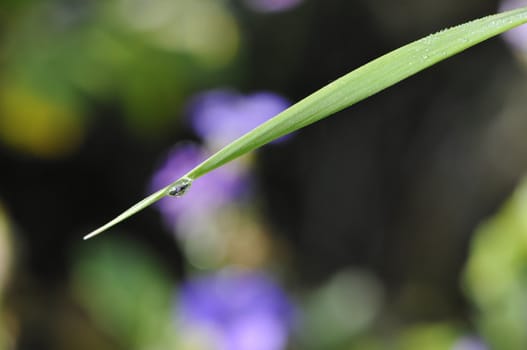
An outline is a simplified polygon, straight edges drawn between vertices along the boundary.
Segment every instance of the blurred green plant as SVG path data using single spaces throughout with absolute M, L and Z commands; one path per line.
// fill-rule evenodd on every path
M 436 350 L 454 349 L 455 340 L 459 336 L 459 332 L 451 325 L 446 323 L 433 323 L 431 324 L 419 324 L 404 330 L 397 342 L 397 349 L 406 350 L 417 350 L 421 349 Z
M 164 197 L 168 195 L 182 196 L 195 180 L 222 165 L 282 136 L 304 127 L 358 102 L 396 83 L 470 47 L 490 38 L 527 22 L 527 7 L 515 10 L 489 16 L 468 22 L 433 34 L 404 46 L 374 60 L 327 85 L 229 144 L 191 170 L 181 178 L 144 199 L 111 221 L 84 237 L 88 239 L 104 231 Z
M 235 18 L 224 3 L 213 0 L 154 0 L 144 3 L 139 1 L 113 0 L 99 2 L 27 1 L 29 6 L 6 4 L 12 11 L 0 12 L 3 33 L 0 48 L 0 141 L 20 152 L 43 158 L 61 157 L 73 153 L 83 141 L 91 115 L 85 104 L 94 101 L 102 105 L 116 101 L 122 108 L 123 121 L 136 135 L 160 137 L 163 133 L 174 129 L 176 112 L 187 96 L 196 88 L 213 83 L 221 74 L 226 72 L 238 53 L 240 44 L 240 30 Z
M 494 217 L 481 224 L 477 230 L 472 245 L 464 276 L 464 283 L 466 292 L 479 311 L 475 320 L 480 331 L 492 348 L 507 350 L 522 349 L 527 348 L 527 334 L 525 333 L 527 297 L 527 183 L 525 179 L 514 194 Z
M 383 291 L 381 283 L 371 274 L 365 271 L 353 269 L 349 269 L 334 275 L 330 280 L 310 294 L 303 306 L 305 322 L 302 327 L 302 349 L 339 349 L 344 348 L 343 344 L 348 345 L 358 342 L 358 338 L 371 328 L 383 305 Z
M 177 335 L 174 331 L 172 322 L 173 314 L 172 300 L 174 289 L 171 279 L 165 272 L 162 267 L 144 247 L 127 241 L 111 239 L 87 248 L 82 248 L 76 255 L 76 262 L 74 268 L 73 292 L 77 300 L 86 307 L 91 318 L 98 326 L 109 331 L 111 337 L 126 349 L 163 349 L 174 348 L 177 341 Z
M 12 225 L 7 212 L 2 203 L 0 201 L 0 349 L 5 349 L 12 348 L 14 340 L 12 339 L 15 337 L 8 321 L 11 316 L 5 308 L 5 297 L 6 287 L 12 271 L 14 252 L 14 247 L 12 233 Z

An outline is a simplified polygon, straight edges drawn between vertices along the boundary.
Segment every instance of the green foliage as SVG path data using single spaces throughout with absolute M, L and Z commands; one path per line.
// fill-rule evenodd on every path
M 127 349 L 150 348 L 172 348 L 176 336 L 172 330 L 172 297 L 173 289 L 169 278 L 160 267 L 159 263 L 140 246 L 123 241 L 118 241 L 112 239 L 79 251 L 75 267 L 74 294 L 88 309 L 89 314 L 96 322 L 106 329 L 113 330 L 111 335 Z
M 107 224 L 87 235 L 85 239 L 95 236 L 167 195 L 173 187 L 184 181 L 193 181 L 216 168 L 282 136 L 302 128 L 356 103 L 396 83 L 470 47 L 499 34 L 527 22 L 527 7 L 482 18 L 438 32 L 404 46 L 374 60 L 327 85 L 251 131 L 232 142 L 190 171 L 182 178 L 146 198 Z
M 492 348 L 508 350 L 527 348 L 527 335 L 523 327 L 527 321 L 525 310 L 527 303 L 527 220 L 526 214 L 527 206 L 527 182 L 524 181 L 514 194 L 503 206 L 495 216 L 480 225 L 475 234 L 465 272 L 464 281 L 466 292 L 479 310 L 476 320 L 481 332 L 486 335 L 488 341 Z

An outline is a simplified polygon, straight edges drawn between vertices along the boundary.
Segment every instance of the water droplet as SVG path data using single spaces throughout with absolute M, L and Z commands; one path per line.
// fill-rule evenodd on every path
M 425 60 L 426 60 L 430 57 L 427 55 L 422 55 L 422 59 Z
M 192 182 L 192 180 L 188 178 L 182 178 L 177 181 L 169 188 L 168 193 L 169 195 L 179 197 L 184 195 L 188 190 L 191 186 Z

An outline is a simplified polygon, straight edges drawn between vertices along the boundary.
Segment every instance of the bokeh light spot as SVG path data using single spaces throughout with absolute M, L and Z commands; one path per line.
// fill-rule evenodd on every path
M 302 3 L 302 0 L 245 0 L 248 7 L 255 11 L 260 12 L 266 13 L 279 12 L 289 10 L 297 6 Z
M 168 51 L 190 54 L 199 62 L 205 65 L 214 67 L 226 65 L 236 56 L 239 46 L 240 37 L 239 28 L 234 18 L 222 2 L 211 0 L 153 0 L 148 2 L 137 0 L 119 0 L 117 4 L 115 13 L 121 24 L 142 34 L 147 42 Z
M 502 35 L 508 44 L 514 49 L 522 53 L 527 53 L 527 26 L 524 25 L 513 29 L 506 32 Z M 522 7 L 527 6 L 527 0 L 504 0 L 500 2 L 499 9 L 500 12 L 504 12 Z
M 80 116 L 66 104 L 61 104 L 36 94 L 30 90 L 18 87 L 5 86 L 0 89 L 0 139 L 6 144 L 20 151 L 36 156 L 50 158 L 64 156 L 76 150 L 83 138 L 83 127 Z

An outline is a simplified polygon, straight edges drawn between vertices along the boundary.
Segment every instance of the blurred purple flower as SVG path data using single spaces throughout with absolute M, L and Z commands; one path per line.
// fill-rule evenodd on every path
M 524 53 L 527 53 L 527 26 L 524 25 L 517 28 L 508 31 L 503 34 L 504 39 L 515 49 Z M 499 7 L 499 11 L 502 12 L 515 9 L 522 7 L 527 6 L 527 0 L 501 0 Z
M 457 340 L 456 342 L 452 348 L 452 350 L 487 350 L 489 349 L 485 343 L 479 338 L 474 336 L 464 336 Z
M 237 164 L 233 162 L 201 177 L 198 181 L 194 182 L 183 198 L 177 198 L 167 197 L 160 200 L 157 205 L 166 223 L 172 228 L 180 217 L 184 215 L 191 216 L 204 216 L 224 205 L 235 200 L 245 193 L 249 184 L 248 173 Z M 167 158 L 153 176 L 151 181 L 150 190 L 155 191 L 173 182 L 204 160 L 208 155 L 198 144 L 187 142 L 175 146 L 168 154 Z
M 190 123 L 196 133 L 209 144 L 216 148 L 225 145 L 230 142 L 289 107 L 290 103 L 284 98 L 276 94 L 269 92 L 260 92 L 248 95 L 244 95 L 228 90 L 214 90 L 197 95 L 189 105 Z
M 181 327 L 191 330 L 200 330 L 205 334 L 212 335 L 212 339 L 206 339 L 214 345 L 214 350 L 281 350 L 286 348 L 288 334 L 292 326 L 293 316 L 293 307 L 283 291 L 266 275 L 254 272 L 228 271 L 195 279 L 189 282 L 181 288 L 178 303 L 178 313 L 177 317 Z
M 246 4 L 255 11 L 262 12 L 278 12 L 288 10 L 294 7 L 299 5 L 303 0 L 245 0 Z

